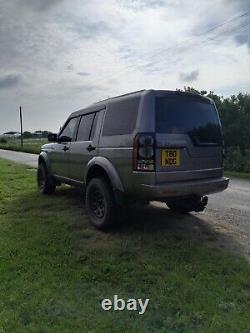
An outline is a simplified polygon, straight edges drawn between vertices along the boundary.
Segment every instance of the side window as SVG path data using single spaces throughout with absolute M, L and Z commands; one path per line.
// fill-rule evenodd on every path
M 70 139 L 69 141 L 71 141 L 73 137 L 76 125 L 77 125 L 79 118 L 73 118 L 69 120 L 69 121 L 60 134 L 60 138 L 62 137 L 66 137 Z
M 136 123 L 140 99 L 140 97 L 133 97 L 120 101 L 112 101 L 106 113 L 104 122 L 102 136 L 107 136 L 129 134 L 134 130 Z
M 95 134 L 96 127 L 99 114 L 99 112 L 98 112 L 96 113 L 95 114 L 95 115 L 91 131 L 90 140 L 93 140 L 93 138 Z
M 87 141 L 90 139 L 90 135 L 93 121 L 95 116 L 95 113 L 90 113 L 92 114 L 83 115 L 81 118 L 78 130 L 77 139 L 77 141 Z

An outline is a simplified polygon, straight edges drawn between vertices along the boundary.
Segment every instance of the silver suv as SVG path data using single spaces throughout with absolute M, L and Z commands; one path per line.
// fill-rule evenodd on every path
M 220 120 L 214 102 L 210 99 L 197 94 L 174 91 L 152 90 L 144 90 L 108 99 L 71 114 L 58 134 L 50 134 L 48 138 L 51 143 L 43 145 L 39 156 L 38 183 L 41 193 L 50 194 L 54 192 L 57 185 L 63 183 L 79 186 L 86 189 L 85 199 L 87 212 L 92 223 L 101 230 L 110 226 L 116 219 L 117 208 L 128 203 L 139 202 L 145 203 L 154 200 L 165 202 L 170 209 L 184 213 L 192 211 L 202 211 L 207 203 L 207 194 L 223 191 L 227 188 L 230 179 L 223 177 L 223 143 Z

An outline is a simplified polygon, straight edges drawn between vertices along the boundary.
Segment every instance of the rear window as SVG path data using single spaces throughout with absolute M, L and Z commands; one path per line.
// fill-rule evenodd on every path
M 222 144 L 221 130 L 218 116 L 215 107 L 208 101 L 197 97 L 187 96 L 170 96 L 168 97 L 156 97 L 155 107 L 156 111 L 156 132 L 161 133 L 184 134 L 188 134 L 195 145 L 210 144 Z
M 79 125 L 77 137 L 77 141 L 87 141 L 90 139 L 90 135 L 92 126 L 93 120 L 95 116 L 95 114 L 93 113 L 91 114 L 83 115 L 81 118 L 80 124 Z
M 127 98 L 122 101 L 112 101 L 106 113 L 104 122 L 102 135 L 105 136 L 121 135 L 128 134 L 132 133 L 135 127 L 140 99 L 140 97 L 134 97 L 130 98 Z

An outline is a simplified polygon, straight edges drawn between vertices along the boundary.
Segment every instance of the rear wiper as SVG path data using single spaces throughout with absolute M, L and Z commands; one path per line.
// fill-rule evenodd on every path
M 220 145 L 219 142 L 202 142 L 198 139 L 200 138 L 194 137 L 193 138 L 194 140 L 197 145 L 202 146 L 209 146 L 213 147 L 211 146 L 216 146 Z

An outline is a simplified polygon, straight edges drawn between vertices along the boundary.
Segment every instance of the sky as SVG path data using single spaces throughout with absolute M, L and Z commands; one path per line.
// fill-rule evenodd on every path
M 24 130 L 47 130 L 57 132 L 70 113 L 105 98 L 142 89 L 167 89 L 174 90 L 188 85 L 200 90 L 213 91 L 219 95 L 228 96 L 240 91 L 250 93 L 250 0 L 126 0 L 7 0 L 0 0 L 0 133 L 12 130 L 19 130 L 19 106 L 22 105 L 23 113 Z

